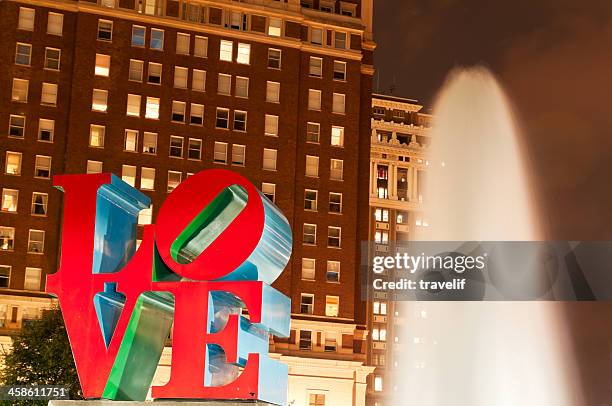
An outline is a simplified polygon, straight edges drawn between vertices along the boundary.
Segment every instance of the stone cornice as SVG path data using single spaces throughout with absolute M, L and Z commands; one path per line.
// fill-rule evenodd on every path
M 374 130 L 379 130 L 400 133 L 409 135 L 411 134 L 430 137 L 431 127 L 417 126 L 413 124 L 408 124 L 391 122 L 372 118 L 371 121 L 371 128 Z
M 401 110 L 411 112 L 417 112 L 421 110 L 423 106 L 414 103 L 404 102 L 389 100 L 373 97 L 372 102 L 373 107 L 382 107 L 386 109 L 395 110 Z

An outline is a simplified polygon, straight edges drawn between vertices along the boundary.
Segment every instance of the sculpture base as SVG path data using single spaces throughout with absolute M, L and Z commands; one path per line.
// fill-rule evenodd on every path
M 173 400 L 139 401 L 121 401 L 99 400 L 50 400 L 47 406 L 276 406 L 272 404 L 265 402 L 253 400 Z

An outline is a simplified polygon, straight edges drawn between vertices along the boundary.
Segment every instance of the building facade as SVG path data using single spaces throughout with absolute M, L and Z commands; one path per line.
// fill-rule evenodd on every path
M 0 330 L 6 335 L 54 304 L 44 292 L 45 276 L 57 270 L 62 194 L 51 186 L 54 174 L 113 172 L 152 198 L 152 207 L 140 213 L 139 224 L 154 222 L 156 214 L 168 193 L 191 173 L 210 168 L 226 168 L 245 175 L 282 209 L 294 231 L 293 258 L 274 286 L 293 299 L 291 338 L 273 341 L 271 350 L 290 365 L 290 399 L 293 405 L 363 404 L 365 400 L 367 323 L 366 306 L 358 297 L 359 242 L 368 238 L 368 181 L 373 43 L 372 34 L 372 0 L 243 0 L 0 0 L 1 25 L 5 45 L 0 52 L 1 96 L 0 103 L 0 181 L 2 192 L 0 224 Z
M 370 178 L 369 198 L 370 204 L 370 238 L 372 249 L 371 255 L 377 254 L 382 255 L 388 254 L 394 242 L 413 240 L 421 228 L 429 226 L 422 212 L 424 178 L 429 163 L 426 157 L 426 151 L 430 141 L 431 116 L 421 111 L 423 107 L 413 100 L 383 95 L 372 95 Z M 390 405 L 386 398 L 394 390 L 390 378 L 393 370 L 397 365 L 396 350 L 401 345 L 399 336 L 394 332 L 394 327 L 408 321 L 414 322 L 414 315 L 405 315 L 390 301 L 385 292 L 373 292 L 374 296 L 368 310 L 368 328 L 370 332 L 368 343 L 368 363 L 376 368 L 368 380 L 368 405 L 377 406 Z

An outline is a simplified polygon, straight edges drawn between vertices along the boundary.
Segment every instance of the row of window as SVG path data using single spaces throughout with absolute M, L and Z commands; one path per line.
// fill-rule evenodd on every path
M 37 291 L 41 290 L 42 268 L 26 267 L 25 269 L 24 290 Z M 0 288 L 9 288 L 12 270 L 12 267 L 8 265 L 0 265 Z
M 339 297 L 335 296 L 325 295 L 325 316 L 332 317 L 338 317 L 339 311 Z M 310 315 L 314 314 L 314 301 L 315 295 L 308 293 L 302 293 L 300 300 L 300 313 Z
M 30 8 L 20 7 L 18 21 L 18 29 L 29 31 L 33 31 L 35 26 L 35 10 Z M 47 19 L 47 33 L 52 35 L 61 36 L 63 32 L 63 13 L 48 12 Z
M 22 152 L 6 151 L 5 173 L 11 175 L 21 175 L 22 159 Z M 43 155 L 36 155 L 34 169 L 34 177 L 46 179 L 50 179 L 51 171 L 51 157 Z
M 44 253 L 45 230 L 40 230 L 30 229 L 28 238 L 27 253 L 42 254 Z M 0 226 L 0 251 L 13 251 L 15 244 L 15 228 L 12 227 Z
M 18 209 L 19 190 L 6 188 L 3 188 L 1 197 L 0 208 L 2 212 L 12 213 L 16 213 Z M 38 216 L 47 216 L 48 197 L 48 193 L 34 192 L 33 191 L 30 209 L 30 214 Z
M 317 245 L 317 224 L 304 223 L 303 228 L 303 245 Z M 327 241 L 327 248 L 341 248 L 341 227 L 332 226 L 328 226 Z
M 316 269 L 316 260 L 309 258 L 302 258 L 302 279 L 311 281 L 315 281 Z M 329 259 L 326 263 L 326 276 L 325 278 L 326 282 L 339 282 L 340 274 L 340 262 L 336 261 L 329 261 Z
M 29 80 L 25 79 L 13 78 L 11 100 L 15 102 L 28 103 L 29 85 Z M 57 106 L 58 84 L 43 82 L 41 92 L 41 105 L 52 106 Z
M 15 56 L 15 64 L 23 66 L 31 66 L 32 54 L 32 45 L 27 43 L 22 43 L 18 42 L 16 45 Z M 45 47 L 44 62 L 43 67 L 48 70 L 59 71 L 60 69 L 61 50 L 56 48 L 49 47 Z

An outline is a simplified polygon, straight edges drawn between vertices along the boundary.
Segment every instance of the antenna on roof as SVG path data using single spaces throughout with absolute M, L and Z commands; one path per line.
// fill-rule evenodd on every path
M 396 89 L 397 85 L 396 84 L 396 77 L 394 74 L 393 79 L 393 81 L 389 89 L 390 96 L 391 95 L 392 95 Z

